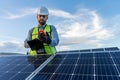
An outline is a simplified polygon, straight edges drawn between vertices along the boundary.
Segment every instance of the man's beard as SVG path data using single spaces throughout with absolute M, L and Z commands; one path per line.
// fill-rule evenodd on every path
M 43 25 L 47 22 L 45 21 L 39 21 L 40 26 L 41 25 Z

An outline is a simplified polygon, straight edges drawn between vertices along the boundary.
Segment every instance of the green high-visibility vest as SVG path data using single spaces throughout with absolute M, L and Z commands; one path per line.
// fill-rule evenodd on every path
M 47 53 L 48 55 L 51 54 L 49 55 L 54 54 L 56 53 L 56 48 L 53 46 L 48 45 L 47 43 L 43 43 L 45 53 Z M 37 26 L 33 29 L 32 34 L 32 40 L 36 38 L 38 38 L 39 32 L 38 26 Z M 53 37 L 51 35 L 51 26 L 47 24 L 46 25 L 44 29 L 44 31 L 48 33 L 49 37 Z M 37 55 L 37 51 L 35 50 L 30 50 L 30 55 Z

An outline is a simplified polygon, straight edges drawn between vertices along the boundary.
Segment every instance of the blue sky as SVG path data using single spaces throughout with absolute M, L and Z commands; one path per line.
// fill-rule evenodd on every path
M 61 1 L 55 0 L 18 0 L 20 1 L 12 0 L 4 0 L 0 2 L 0 52 L 20 52 L 24 53 L 28 50 L 23 47 L 23 43 L 27 35 L 28 31 L 28 30 L 37 25 L 36 12 L 37 8 L 44 6 L 48 8 L 50 13 L 49 18 L 47 22 L 49 24 L 55 25 L 59 34 L 60 42 L 57 48 L 58 51 L 65 50 L 70 50 L 94 48 L 109 47 L 115 46 L 120 47 L 120 39 L 119 37 L 120 31 L 119 27 L 120 23 L 120 9 L 119 11 L 120 5 L 119 6 L 120 1 L 118 0 L 115 1 L 111 0 L 73 0 L 59 0 Z

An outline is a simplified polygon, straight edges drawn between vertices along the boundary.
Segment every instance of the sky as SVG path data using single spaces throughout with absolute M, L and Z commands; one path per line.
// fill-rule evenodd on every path
M 36 12 L 39 7 L 44 6 L 48 8 L 50 14 L 47 23 L 55 26 L 58 32 L 59 37 L 60 41 L 58 45 L 56 46 L 57 50 L 58 51 L 75 50 L 88 49 L 110 47 L 116 47 L 120 48 L 120 36 L 119 38 L 120 31 L 119 27 L 120 23 L 120 9 L 119 11 L 120 5 L 119 6 L 120 0 L 115 0 L 117 1 L 111 0 L 62 0 L 15 0 L 2 0 L 0 3 L 0 52 L 14 52 L 21 53 L 25 54 L 29 49 L 25 49 L 23 44 L 25 39 L 27 36 L 29 29 L 39 24 L 38 23 L 36 17 Z

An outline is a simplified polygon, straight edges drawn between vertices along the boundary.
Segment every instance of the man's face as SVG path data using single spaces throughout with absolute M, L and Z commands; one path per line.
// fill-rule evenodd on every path
M 37 18 L 40 25 L 44 25 L 45 24 L 47 19 L 48 19 L 48 16 L 46 15 L 37 15 Z

